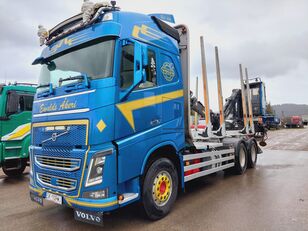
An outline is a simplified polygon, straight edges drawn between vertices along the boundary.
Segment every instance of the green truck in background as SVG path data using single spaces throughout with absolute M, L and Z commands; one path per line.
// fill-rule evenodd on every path
M 13 84 L 0 84 L 0 166 L 5 174 L 8 176 L 18 176 L 22 174 L 26 168 L 29 157 L 28 149 L 30 144 L 30 136 L 33 100 L 36 89 L 35 85 L 23 83 L 17 83 Z

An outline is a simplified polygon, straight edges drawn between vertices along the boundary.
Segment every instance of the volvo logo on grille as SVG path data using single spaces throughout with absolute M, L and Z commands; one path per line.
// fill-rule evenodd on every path
M 68 133 L 69 133 L 69 129 L 65 131 L 66 132 L 58 133 L 54 132 L 56 133 L 52 133 L 51 137 L 47 139 L 42 141 L 42 143 L 44 143 L 48 141 L 53 141 L 54 143 L 57 139 L 57 138 L 62 136 Z
M 57 137 L 57 133 L 53 133 L 51 139 L 52 141 L 56 141 Z

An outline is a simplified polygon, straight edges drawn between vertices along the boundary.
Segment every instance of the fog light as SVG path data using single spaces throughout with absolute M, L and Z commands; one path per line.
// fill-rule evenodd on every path
M 83 194 L 83 198 L 98 199 L 103 199 L 108 197 L 108 190 L 106 189 L 102 190 L 94 191 L 87 192 L 84 192 Z

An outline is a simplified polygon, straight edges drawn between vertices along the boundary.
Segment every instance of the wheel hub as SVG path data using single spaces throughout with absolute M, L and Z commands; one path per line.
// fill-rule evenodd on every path
M 163 181 L 160 186 L 160 190 L 159 188 L 160 191 L 160 194 L 164 194 L 166 190 L 166 181 Z
M 155 205 L 161 206 L 165 205 L 168 201 L 172 192 L 172 179 L 169 173 L 165 171 L 162 171 L 158 173 L 154 180 L 152 191 L 152 195 L 155 203 L 157 204 Z

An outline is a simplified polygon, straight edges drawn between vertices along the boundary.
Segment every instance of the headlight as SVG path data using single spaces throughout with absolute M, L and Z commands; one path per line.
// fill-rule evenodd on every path
M 103 173 L 106 156 L 107 155 L 112 154 L 112 149 L 108 150 L 96 153 L 92 158 L 90 162 L 90 164 L 88 170 L 87 178 L 86 182 L 85 187 L 96 185 L 102 183 L 103 177 Z

